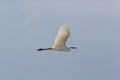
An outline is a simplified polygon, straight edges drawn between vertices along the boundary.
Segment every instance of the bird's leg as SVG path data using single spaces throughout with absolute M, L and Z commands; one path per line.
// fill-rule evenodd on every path
M 77 49 L 77 47 L 69 47 L 72 49 Z
M 37 51 L 49 50 L 52 50 L 52 48 L 41 48 L 37 49 Z

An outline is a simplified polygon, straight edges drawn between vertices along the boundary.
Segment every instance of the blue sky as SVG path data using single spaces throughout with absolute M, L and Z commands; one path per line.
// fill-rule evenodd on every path
M 120 5 L 119 6 L 120 1 L 114 0 L 88 0 L 78 0 L 80 1 L 74 0 L 70 0 L 72 1 L 66 0 L 67 1 L 61 0 L 57 1 L 53 0 L 50 1 L 46 0 L 18 0 L 20 1 L 14 0 L 0 0 L 0 80 L 120 80 L 120 57 L 119 59 L 120 53 L 119 49 L 120 43 Z M 64 53 L 53 51 L 49 51 L 37 52 L 36 50 L 39 48 L 52 47 L 54 39 L 61 24 L 66 24 L 70 27 L 71 35 L 66 45 L 79 47 L 77 49 L 72 51 L 68 53 Z

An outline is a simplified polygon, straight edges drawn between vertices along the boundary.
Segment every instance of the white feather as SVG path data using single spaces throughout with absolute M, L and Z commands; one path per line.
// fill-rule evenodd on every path
M 54 41 L 54 44 L 53 48 L 65 47 L 64 46 L 66 47 L 66 41 L 70 35 L 70 32 L 67 26 L 68 25 L 62 25 L 59 30 L 57 35 Z

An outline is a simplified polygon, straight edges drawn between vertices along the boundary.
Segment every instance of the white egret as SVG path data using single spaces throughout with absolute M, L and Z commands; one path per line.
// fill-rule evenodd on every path
M 60 51 L 64 51 L 67 52 L 71 50 L 69 49 L 76 49 L 76 47 L 67 47 L 66 45 L 66 41 L 70 35 L 70 32 L 68 27 L 66 26 L 68 25 L 61 25 L 57 35 L 54 41 L 54 44 L 52 48 L 41 48 L 37 49 L 37 51 L 50 50 Z

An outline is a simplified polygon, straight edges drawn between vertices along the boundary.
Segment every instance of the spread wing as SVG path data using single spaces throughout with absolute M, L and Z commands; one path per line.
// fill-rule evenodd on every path
M 53 48 L 55 48 L 65 46 L 66 42 L 66 41 L 70 35 L 70 32 L 67 26 L 68 25 L 62 25 L 59 30 L 57 35 L 54 41 L 54 45 Z

